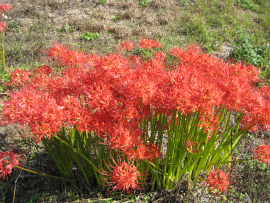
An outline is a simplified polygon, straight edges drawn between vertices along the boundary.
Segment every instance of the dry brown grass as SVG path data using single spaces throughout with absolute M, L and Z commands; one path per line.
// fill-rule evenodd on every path
M 99 18 L 107 21 L 108 20 L 112 18 L 112 15 L 106 10 L 108 9 L 104 9 L 100 8 L 98 9 L 93 11 L 92 15 L 97 19 Z
M 141 27 L 137 27 L 133 28 L 132 32 L 133 36 L 137 36 L 146 37 L 147 33 L 147 28 L 144 26 L 139 26 Z
M 156 18 L 156 16 L 152 15 L 147 15 L 143 17 L 142 21 L 147 24 L 152 25 L 156 25 L 158 22 Z
M 114 33 L 115 34 L 117 38 L 123 39 L 131 36 L 132 34 L 131 30 L 126 26 L 122 25 L 117 25 L 110 27 L 110 32 Z
M 101 20 L 99 21 L 95 19 L 88 19 L 86 22 L 86 30 L 94 32 L 100 32 L 104 31 L 108 29 L 107 21 Z
M 168 25 L 168 24 L 173 22 L 174 20 L 174 16 L 172 14 L 168 13 L 160 13 L 157 17 L 157 21 L 162 25 Z
M 152 26 L 154 27 L 149 27 L 148 30 L 149 30 L 148 35 L 149 38 L 154 39 L 159 39 L 163 38 L 166 34 L 166 32 L 162 29 L 158 28 L 160 27 Z
M 168 8 L 172 6 L 173 4 L 177 3 L 176 1 L 172 0 L 155 0 L 157 1 L 153 1 L 150 6 L 153 8 L 160 8 L 158 9 L 162 8 L 165 9 L 163 8 Z
M 137 8 L 138 6 L 135 2 L 131 1 L 127 2 L 122 2 L 118 0 L 113 0 L 109 2 L 108 3 L 109 6 L 114 8 L 117 9 L 124 9 L 122 10 L 132 8 Z
M 127 9 L 129 10 L 122 11 L 120 12 L 120 16 L 125 19 L 132 20 L 133 20 L 140 17 L 141 15 L 139 9 L 137 8 L 132 7 L 132 8 Z

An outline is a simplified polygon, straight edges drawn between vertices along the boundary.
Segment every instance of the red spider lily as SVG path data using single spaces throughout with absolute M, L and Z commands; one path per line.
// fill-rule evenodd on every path
M 70 50 L 69 47 L 65 46 L 67 47 L 62 46 L 59 44 L 54 44 L 48 52 L 48 56 L 56 61 L 57 61 L 59 66 L 69 66 L 71 67 L 80 66 L 87 65 L 85 64 L 91 65 L 91 61 L 86 54 L 74 50 Z M 93 54 L 91 55 L 90 53 L 91 58 L 96 57 L 98 57 L 97 56 Z
M 16 120 L 17 123 L 24 124 L 28 124 L 34 134 L 33 138 L 37 141 L 40 142 L 42 138 L 46 136 L 50 137 L 52 133 L 54 133 L 60 130 L 63 123 L 64 113 L 62 108 L 56 104 L 55 100 L 52 99 L 47 93 L 37 92 L 33 89 L 23 89 L 20 93 L 16 93 L 10 96 L 10 104 L 5 105 L 5 109 L 3 113 L 9 121 Z
M 215 172 L 213 171 L 208 174 L 210 175 L 207 175 L 207 179 L 206 183 L 210 193 L 211 192 L 215 191 L 213 192 L 216 194 L 220 193 L 224 191 L 227 192 L 229 192 L 231 184 L 232 184 L 229 179 L 230 175 L 229 175 L 225 173 L 219 169 L 219 170 Z
M 30 82 L 30 77 L 31 73 L 27 71 L 19 69 L 16 69 L 13 73 L 12 71 L 11 78 L 11 84 L 17 86 L 17 87 L 22 86 L 23 86 L 28 83 Z
M 199 142 L 193 142 L 189 140 L 188 140 L 186 144 L 185 143 L 187 151 L 191 153 L 193 153 L 200 152 L 198 151 L 199 150 L 195 151 L 198 147 L 199 146 L 195 144 Z M 195 146 L 194 148 L 192 147 Z
M 8 174 L 9 176 L 12 172 L 12 168 L 13 168 L 11 164 L 7 164 L 4 166 L 0 164 L 0 176 L 2 179 L 2 181 L 8 181 Z
M 261 144 L 263 145 L 259 145 L 255 150 L 253 150 L 256 156 L 254 157 L 255 161 L 256 159 L 269 165 L 270 165 L 270 145 L 269 145 Z
M 3 32 L 4 32 L 7 27 L 7 24 L 3 22 L 0 22 L 0 31 Z
M 3 2 L 0 6 L 0 14 L 1 16 L 4 12 L 8 12 L 14 8 L 14 7 L 7 4 L 3 4 Z
M 134 160 L 139 159 L 144 160 L 148 160 L 152 162 L 155 159 L 159 157 L 159 156 L 163 154 L 159 152 L 159 148 L 151 143 L 149 144 L 140 144 L 135 151 L 131 154 L 130 155 Z
M 144 48 L 149 50 L 154 47 L 161 47 L 161 45 L 158 41 L 146 39 L 142 39 L 140 44 L 140 48 L 144 49 L 142 48 Z
M 141 190 L 144 188 L 143 187 L 139 185 L 143 185 L 143 183 L 139 183 L 139 179 L 141 179 L 141 175 L 136 166 L 135 167 L 133 161 L 131 164 L 124 162 L 120 163 L 122 164 L 117 164 L 112 157 L 113 163 L 114 161 L 115 166 L 109 165 L 111 164 L 106 164 L 110 172 L 106 172 L 101 167 L 99 173 L 101 174 L 108 177 L 102 179 L 110 185 L 108 186 L 113 186 L 113 190 L 109 192 L 112 192 L 116 190 L 122 190 L 122 192 L 126 192 L 125 191 L 129 194 L 130 194 L 131 190 Z
M 166 54 L 162 51 L 160 51 L 156 53 L 155 54 L 154 58 L 160 60 L 160 61 L 164 61 L 166 57 Z
M 144 107 L 148 106 L 160 113 L 168 113 L 176 109 L 184 113 L 201 112 L 201 126 L 208 131 L 216 130 L 218 121 L 212 111 L 213 106 L 225 106 L 229 109 L 241 111 L 246 115 L 244 119 L 246 126 L 256 123 L 266 124 L 269 119 L 269 103 L 265 95 L 252 87 L 252 81 L 256 80 L 257 71 L 252 67 L 246 67 L 242 64 L 228 65 L 216 58 L 207 55 L 203 55 L 198 47 L 194 46 L 187 50 L 176 48 L 171 52 L 181 60 L 181 64 L 172 71 L 167 70 L 165 64 L 162 60 L 165 56 L 161 51 L 157 53 L 155 59 L 144 62 L 137 57 L 126 58 L 111 54 L 102 57 L 71 51 L 66 47 L 56 44 L 48 52 L 51 58 L 68 67 L 72 64 L 73 68 L 66 68 L 60 73 L 63 77 L 50 76 L 40 74 L 32 79 L 27 88 L 33 89 L 41 95 L 48 94 L 56 109 L 64 109 L 64 117 L 60 121 L 75 125 L 82 130 L 96 130 L 104 132 L 111 128 L 113 122 L 118 123 L 122 119 L 130 119 L 134 120 L 140 117 L 146 117 L 152 113 Z M 16 71 L 12 77 L 12 82 L 24 85 L 23 81 L 29 81 L 27 74 L 22 72 L 17 76 Z M 21 119 L 17 115 L 23 116 L 19 109 L 24 107 L 23 103 L 13 101 L 13 105 L 17 105 L 18 111 L 13 111 L 16 115 L 12 117 L 13 122 L 17 119 L 22 123 L 24 119 L 27 123 L 29 118 Z M 37 130 L 49 125 L 58 130 L 55 123 L 40 124 L 40 121 L 35 121 L 30 125 Z M 156 47 L 154 40 L 142 40 L 142 44 L 151 44 Z M 45 110 L 44 114 L 54 118 L 56 114 L 51 115 L 52 111 Z M 19 94 L 29 94 L 23 91 Z M 38 69 L 37 72 L 46 71 Z M 67 101 L 73 97 L 72 101 Z M 107 126 L 105 130 L 103 126 Z
M 10 152 L 8 151 L 4 152 L 0 152 L 0 179 L 1 177 L 3 181 L 8 181 L 8 174 L 9 176 L 12 172 L 12 169 L 16 169 L 16 166 L 21 166 L 20 159 L 17 159 L 23 155 L 22 153 L 16 153 L 13 151 Z
M 49 75 L 51 72 L 52 74 L 52 70 L 53 71 L 51 67 L 47 65 L 43 65 L 45 66 L 39 66 L 36 70 L 37 73 Z
M 122 43 L 121 49 L 124 50 L 131 51 L 134 47 L 132 42 L 128 41 L 124 42 L 126 43 Z
M 72 125 L 80 131 L 95 132 L 100 140 L 110 148 L 125 155 L 129 161 L 138 159 L 152 161 L 160 156 L 158 147 L 144 140 L 141 128 L 142 120 L 152 119 L 154 115 L 165 114 L 169 116 L 176 111 L 184 115 L 191 115 L 198 112 L 200 121 L 199 126 L 210 132 L 218 129 L 219 115 L 216 115 L 215 110 L 221 108 L 238 111 L 244 114 L 244 127 L 256 126 L 256 124 L 269 125 L 270 115 L 269 90 L 254 88 L 253 84 L 258 78 L 258 72 L 254 67 L 241 64 L 227 64 L 220 60 L 207 54 L 203 54 L 199 47 L 193 45 L 187 50 L 176 48 L 170 52 L 181 61 L 171 70 L 166 66 L 165 53 L 161 52 L 156 53 L 154 58 L 146 61 L 139 57 L 133 56 L 126 58 L 117 54 L 111 54 L 100 57 L 96 55 L 83 53 L 55 44 L 48 52 L 49 57 L 57 62 L 61 67 L 56 74 L 52 74 L 49 66 L 40 67 L 35 74 L 30 74 L 16 71 L 12 77 L 12 83 L 20 84 L 21 90 L 10 95 L 10 99 L 4 103 L 3 116 L 9 121 L 29 126 L 34 134 L 33 138 L 38 142 L 45 137 L 49 138 L 63 127 Z M 134 165 L 118 163 L 116 170 L 121 177 L 128 173 L 136 177 Z M 122 190 L 135 189 L 137 181 L 125 182 L 116 175 L 113 184 Z M 161 46 L 157 41 L 142 39 L 141 48 L 149 49 Z M 187 150 L 195 153 L 197 146 L 190 142 L 186 144 Z M 113 176 L 114 166 L 110 166 L 110 176 Z M 125 48 L 129 48 L 130 43 L 126 43 Z M 208 177 L 213 179 L 214 175 Z

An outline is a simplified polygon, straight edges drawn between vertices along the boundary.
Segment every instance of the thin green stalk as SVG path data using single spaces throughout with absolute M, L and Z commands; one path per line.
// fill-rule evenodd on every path
M 4 42 L 4 30 L 2 33 L 2 59 L 3 71 L 5 68 L 5 55 Z
M 77 149 L 72 146 L 68 143 L 59 137 L 55 134 L 53 136 L 68 146 L 79 154 L 86 160 L 90 163 L 95 170 L 99 170 L 98 169 L 94 163 L 90 160 L 83 154 Z
M 24 168 L 19 166 L 15 166 L 16 168 L 27 171 L 28 172 L 30 172 L 36 174 L 50 177 L 62 180 L 69 182 L 73 184 L 76 184 L 74 182 L 68 179 L 56 176 L 43 173 L 39 172 Z

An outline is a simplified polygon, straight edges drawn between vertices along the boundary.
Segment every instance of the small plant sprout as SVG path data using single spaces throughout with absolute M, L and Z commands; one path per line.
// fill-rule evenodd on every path
M 232 184 L 230 181 L 230 175 L 227 174 L 229 173 L 225 173 L 219 169 L 219 170 L 215 172 L 214 171 L 210 172 L 207 176 L 207 180 L 206 183 L 209 190 L 209 192 L 211 192 L 215 194 L 219 194 L 223 192 L 229 192 L 231 184 Z
M 95 33 L 87 32 L 81 37 L 87 41 L 91 41 L 97 38 L 99 38 L 99 34 L 97 33 Z

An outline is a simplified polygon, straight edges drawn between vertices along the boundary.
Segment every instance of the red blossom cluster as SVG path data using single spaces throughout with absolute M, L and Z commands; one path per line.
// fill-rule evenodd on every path
M 0 15 L 4 14 L 2 13 L 8 12 L 13 9 L 13 6 L 11 6 L 8 4 L 3 4 L 3 2 L 0 6 Z
M 16 169 L 16 166 L 21 166 L 21 164 L 19 158 L 20 157 L 24 154 L 20 153 L 17 153 L 15 150 L 10 152 L 8 151 L 4 152 L 0 152 L 0 178 L 2 178 L 2 181 L 8 180 L 8 174 L 9 176 L 12 172 L 12 169 Z
M 198 147 L 198 145 L 195 145 L 199 143 L 197 142 L 193 142 L 189 140 L 188 140 L 186 144 L 185 143 L 187 151 L 190 153 L 195 153 L 199 151 L 195 149 L 199 148 Z
M 7 24 L 3 22 L 0 22 L 0 31 L 3 32 L 5 32 L 3 31 L 7 28 Z
M 27 71 L 19 69 L 16 69 L 13 73 L 12 71 L 11 77 L 12 85 L 16 86 L 17 87 L 23 86 L 28 83 L 30 82 L 30 77 L 31 73 Z
M 161 47 L 161 45 L 158 41 L 146 39 L 142 39 L 140 45 L 140 46 L 143 50 L 143 48 L 150 50 L 152 48 L 157 47 Z
M 134 48 L 133 43 L 129 41 L 124 42 L 126 43 L 122 43 L 121 49 L 125 51 L 125 50 L 130 51 Z
M 103 179 L 104 181 L 110 184 L 113 188 L 112 192 L 116 190 L 122 190 L 123 192 L 127 191 L 128 195 L 130 193 L 130 189 L 137 190 L 142 190 L 143 188 L 144 187 L 140 186 L 139 179 L 141 179 L 141 177 L 140 173 L 137 168 L 132 161 L 132 163 L 123 162 L 118 164 L 117 164 L 114 159 L 112 159 L 114 163 L 115 166 L 106 164 L 110 172 L 105 171 L 102 169 L 100 169 L 100 173 L 105 176 Z
M 49 137 L 61 130 L 65 126 L 73 126 L 82 131 L 95 132 L 104 143 L 116 151 L 120 151 L 132 159 L 153 160 L 160 155 L 158 146 L 143 141 L 140 125 L 141 121 L 149 118 L 160 113 L 164 113 L 170 116 L 175 109 L 183 114 L 191 114 L 195 112 L 200 112 L 201 127 L 210 132 L 217 129 L 219 115 L 214 114 L 213 107 L 225 107 L 229 110 L 234 110 L 243 112 L 245 116 L 243 122 L 246 127 L 253 126 L 256 130 L 256 124 L 268 127 L 270 119 L 270 106 L 267 88 L 262 90 L 254 88 L 254 83 L 259 81 L 259 72 L 253 65 L 247 66 L 240 64 L 227 64 L 212 56 L 202 53 L 199 47 L 194 45 L 187 49 L 174 48 L 171 52 L 180 62 L 168 68 L 167 55 L 162 51 L 155 53 L 153 58 L 146 61 L 136 55 L 126 58 L 118 54 L 111 54 L 100 57 L 94 54 L 88 54 L 72 50 L 56 43 L 48 52 L 49 57 L 54 60 L 61 68 L 54 72 L 50 66 L 42 66 L 34 73 L 17 70 L 12 76 L 12 83 L 22 86 L 20 91 L 12 93 L 4 105 L 3 114 L 6 120 L 29 126 L 34 134 L 34 139 L 39 142 L 45 137 Z M 161 46 L 159 42 L 143 39 L 140 44 L 141 48 L 149 49 Z M 127 42 L 122 45 L 123 49 L 131 50 L 133 46 L 131 42 Z M 189 143 L 187 147 L 191 147 L 193 143 Z
M 222 191 L 229 192 L 231 183 L 229 179 L 230 175 L 229 175 L 225 173 L 219 169 L 219 170 L 215 172 L 213 171 L 208 174 L 210 175 L 207 175 L 207 179 L 206 183 L 209 190 L 209 192 L 214 192 L 216 194 L 224 192 Z
M 13 9 L 13 8 L 14 7 L 7 4 L 3 4 L 3 2 L 0 6 L 0 15 L 2 15 L 7 12 L 8 12 Z M 3 31 L 7 28 L 7 24 L 4 22 L 0 22 L 0 31 L 3 32 L 5 32 Z
M 253 150 L 255 154 L 256 155 L 254 159 L 256 159 L 269 165 L 270 167 L 270 145 L 269 145 L 261 144 L 263 145 L 259 145 L 255 150 Z

